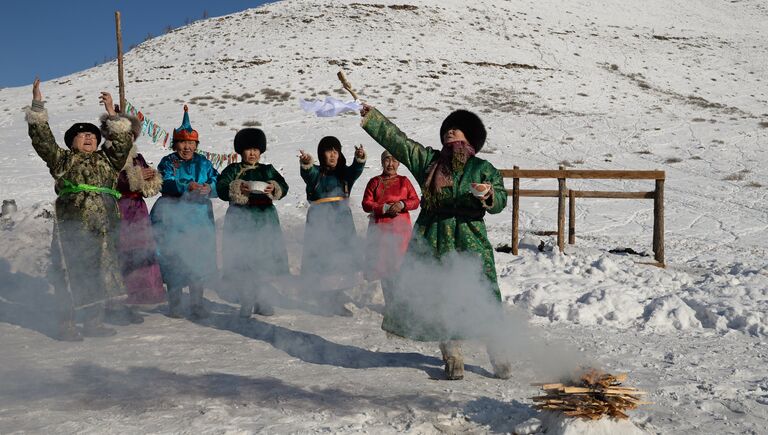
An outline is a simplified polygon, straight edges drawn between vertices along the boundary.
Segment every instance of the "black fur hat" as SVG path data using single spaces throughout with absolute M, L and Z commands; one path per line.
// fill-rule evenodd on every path
M 237 153 L 242 155 L 245 150 L 251 148 L 256 148 L 263 154 L 266 150 L 266 137 L 263 131 L 257 128 L 245 128 L 238 131 L 234 139 L 234 148 Z
M 487 132 L 481 119 L 475 113 L 465 110 L 456 110 L 450 114 L 443 122 L 440 129 L 440 139 L 441 143 L 444 135 L 449 129 L 454 128 L 461 130 L 464 134 L 468 141 L 474 148 L 476 152 L 480 151 L 484 144 L 487 136 Z
M 337 137 L 331 136 L 327 136 L 322 138 L 318 144 L 317 151 L 319 161 L 321 166 L 325 166 L 324 156 L 324 152 L 332 149 L 336 150 L 339 154 L 338 162 L 337 163 L 337 167 L 346 167 L 346 161 L 345 157 L 342 152 L 341 148 L 341 144 Z
M 97 140 L 97 144 L 101 144 L 101 139 L 102 137 L 100 129 L 95 125 L 90 123 L 74 123 L 65 133 L 65 143 L 68 148 L 72 149 L 73 140 L 78 133 L 85 132 L 89 132 L 95 135 Z

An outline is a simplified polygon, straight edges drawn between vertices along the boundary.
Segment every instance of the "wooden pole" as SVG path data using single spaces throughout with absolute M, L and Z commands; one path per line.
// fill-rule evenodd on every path
M 654 201 L 654 213 L 653 236 L 653 243 L 654 257 L 661 267 L 665 267 L 664 238 L 664 179 L 660 179 L 655 182 L 656 187 Z
M 558 178 L 558 208 L 557 231 L 557 241 L 558 247 L 561 253 L 564 252 L 564 238 L 565 216 L 566 185 L 566 181 L 565 178 Z M 561 171 L 565 170 L 564 166 L 559 166 L 559 170 Z
M 125 91 L 124 79 L 123 58 L 122 38 L 121 31 L 121 16 L 119 11 L 115 11 L 116 29 L 117 51 L 118 74 L 119 96 L 120 111 L 123 112 L 126 106 Z
M 569 197 L 569 216 L 568 223 L 569 227 L 568 238 L 568 244 L 575 244 L 575 229 L 576 207 L 576 196 L 574 190 L 568 189 Z
M 512 251 L 513 255 L 518 255 L 518 245 L 519 237 L 518 233 L 519 229 L 519 201 L 520 197 L 519 194 L 520 178 L 514 178 L 513 181 L 512 197 L 513 201 L 512 232 Z M 514 168 L 516 170 L 519 168 L 515 165 Z

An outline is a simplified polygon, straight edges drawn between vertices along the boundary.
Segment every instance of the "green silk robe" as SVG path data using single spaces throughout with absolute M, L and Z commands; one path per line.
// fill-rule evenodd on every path
M 482 274 L 485 279 L 478 282 L 476 288 L 466 289 L 467 292 L 488 292 L 482 297 L 491 297 L 501 301 L 496 273 L 493 247 L 488 239 L 485 224 L 482 218 L 474 218 L 442 212 L 436 212 L 435 208 L 453 210 L 457 209 L 476 212 L 499 213 L 506 207 L 507 195 L 500 172 L 488 161 L 472 156 L 466 163 L 462 171 L 453 171 L 453 187 L 447 187 L 441 192 L 433 209 L 422 208 L 416 222 L 397 286 L 401 287 L 410 285 L 403 278 L 407 269 L 431 257 L 434 262 L 438 263 L 447 256 L 457 253 L 477 259 L 477 264 L 482 264 Z M 423 191 L 429 166 L 438 158 L 440 151 L 420 144 L 410 139 L 394 124 L 373 107 L 362 121 L 362 128 L 411 172 Z M 397 300 L 386 308 L 382 329 L 397 335 L 423 341 L 455 339 L 463 337 L 426 313 L 416 313 L 408 300 Z M 490 183 L 494 194 L 483 202 L 470 193 L 470 183 Z M 435 289 L 421 288 L 419 294 L 438 293 Z

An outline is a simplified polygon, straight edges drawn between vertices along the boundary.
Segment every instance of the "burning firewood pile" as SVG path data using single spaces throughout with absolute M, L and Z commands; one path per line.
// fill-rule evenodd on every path
M 623 374 L 612 375 L 593 369 L 589 369 L 582 372 L 566 383 L 535 383 L 547 394 L 531 398 L 536 403 L 534 407 L 539 410 L 554 411 L 560 411 L 566 416 L 597 420 L 604 416 L 608 416 L 619 419 L 626 419 L 629 417 L 624 411 L 636 409 L 639 405 L 650 403 L 641 401 L 640 397 L 646 393 L 635 388 L 621 386 L 622 382 L 626 381 L 627 375 Z

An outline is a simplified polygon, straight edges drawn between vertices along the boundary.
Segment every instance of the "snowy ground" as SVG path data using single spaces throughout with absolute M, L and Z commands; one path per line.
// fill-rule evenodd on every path
M 577 209 L 577 242 L 564 255 L 535 247 L 554 243 L 532 233 L 554 228 L 556 203 L 546 199 L 522 199 L 522 255 L 497 254 L 501 290 L 510 306 L 528 313 L 532 333 L 555 355 L 564 346 L 578 348 L 578 356 L 612 372 L 629 372 L 631 384 L 647 391 L 653 404 L 632 413 L 632 423 L 651 433 L 765 433 L 768 422 L 768 231 L 768 128 L 767 57 L 768 9 L 761 0 L 730 2 L 715 0 L 623 2 L 607 1 L 526 1 L 426 2 L 374 2 L 288 0 L 229 16 L 202 21 L 142 44 L 127 54 L 128 99 L 168 130 L 180 124 L 182 103 L 188 103 L 205 151 L 229 152 L 235 129 L 258 122 L 268 135 L 267 160 L 283 172 L 292 189 L 278 208 L 288 240 L 293 270 L 298 267 L 306 206 L 296 157 L 299 147 L 313 152 L 320 136 L 336 134 L 351 154 L 353 144 L 364 143 L 373 158 L 351 196 L 359 202 L 365 180 L 379 172 L 375 156 L 381 151 L 359 128 L 356 116 L 315 119 L 298 110 L 297 97 L 344 96 L 334 75 L 341 65 L 364 99 L 392 117 L 409 136 L 434 146 L 440 121 L 452 108 L 465 107 L 479 112 L 489 128 L 489 141 L 482 156 L 499 167 L 554 168 L 561 164 L 594 169 L 661 169 L 666 171 L 666 270 L 639 264 L 646 258 L 609 254 L 614 247 L 651 251 L 652 203 L 636 201 L 582 200 Z M 0 221 L 0 433 L 172 433 L 324 432 L 341 433 L 452 433 L 507 432 L 537 414 L 530 407 L 540 363 L 521 353 L 510 381 L 493 380 L 484 350 L 478 343 L 468 344 L 469 373 L 463 382 L 443 382 L 437 345 L 388 339 L 380 329 L 379 296 L 366 290 L 356 295 L 358 307 L 353 318 L 321 317 L 297 308 L 288 294 L 275 317 L 235 322 L 235 308 L 208 292 L 214 317 L 201 323 L 165 318 L 162 307 L 148 313 L 144 325 L 120 327 L 117 337 L 71 344 L 54 341 L 51 299 L 44 277 L 49 262 L 51 181 L 43 162 L 32 152 L 20 108 L 30 103 L 31 87 L 0 89 L 0 199 L 16 198 L 20 213 Z M 98 117 L 97 91 L 115 88 L 113 62 L 42 84 L 53 129 L 63 145 L 63 132 L 72 122 Z M 508 243 L 511 224 L 509 210 L 488 220 L 493 244 Z M 573 188 L 650 190 L 648 183 L 573 181 Z M 155 164 L 167 152 L 143 140 L 140 149 Z M 355 209 L 358 232 L 364 233 L 366 215 Z M 214 209 L 219 226 L 227 205 L 218 200 Z M 523 183 L 526 188 L 553 188 L 545 183 Z

